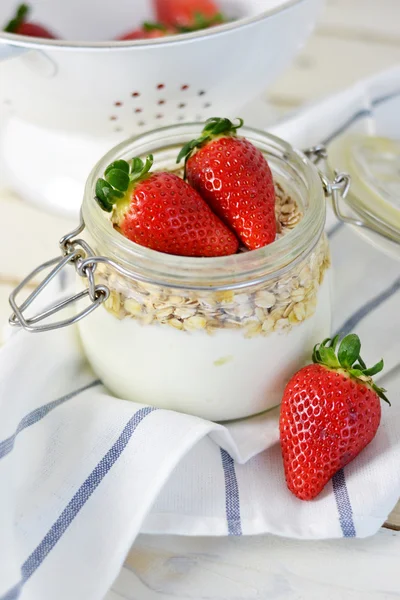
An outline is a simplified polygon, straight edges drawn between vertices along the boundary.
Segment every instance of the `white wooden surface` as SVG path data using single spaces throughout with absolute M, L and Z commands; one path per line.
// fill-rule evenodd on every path
M 398 573 L 400 554 L 400 534 L 391 529 L 382 529 L 376 537 L 365 540 L 345 540 L 321 542 L 300 542 L 269 537 L 230 539 L 192 539 L 140 536 L 130 554 L 128 567 L 124 569 L 106 600 L 156 600 L 188 599 L 231 600 L 235 599 L 326 600 L 387 600 L 400 597 L 400 580 Z M 358 79 L 400 62 L 400 0 L 328 0 L 318 28 L 292 66 L 264 96 L 277 114 L 283 114 L 307 102 L 346 86 Z M 13 286 L 33 267 L 57 253 L 57 240 L 75 224 L 64 218 L 46 214 L 35 207 L 27 206 L 9 190 L 0 189 L 0 202 L 2 216 L 0 223 L 0 344 L 2 340 L 2 326 L 9 316 L 8 295 Z M 400 506 L 389 519 L 390 527 L 400 527 Z
M 373 538 L 362 540 L 349 540 L 302 542 L 268 536 L 220 539 L 140 536 L 129 558 L 127 566 L 113 586 L 113 591 L 105 600 L 201 600 L 352 600 L 388 600 L 400 597 L 400 582 L 396 566 L 399 560 L 400 546 L 400 534 L 387 530 L 382 530 Z

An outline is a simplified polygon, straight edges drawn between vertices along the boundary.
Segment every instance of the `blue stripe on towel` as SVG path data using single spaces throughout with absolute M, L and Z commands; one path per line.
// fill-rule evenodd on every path
M 338 129 L 331 133 L 328 137 L 323 140 L 322 144 L 327 145 L 334 139 L 339 135 L 343 133 L 353 124 L 361 118 L 371 116 L 372 112 L 370 109 L 361 109 L 355 113 L 342 124 Z
M 396 97 L 400 96 L 400 89 L 397 90 L 384 96 L 376 98 L 377 99 L 372 100 L 372 105 L 374 106 L 378 106 Z
M 242 532 L 240 510 L 240 502 L 238 484 L 236 476 L 234 460 L 232 458 L 223 448 L 220 449 L 225 481 L 225 493 L 226 515 L 229 535 L 240 536 Z
M 56 407 L 75 397 L 81 393 L 91 388 L 101 384 L 101 380 L 96 380 L 59 398 L 32 411 L 22 418 L 13 435 L 6 439 L 0 442 L 0 459 L 1 459 L 11 452 L 14 446 L 15 440 L 18 434 L 25 429 L 33 425 L 44 417 Z
M 0 600 L 16 600 L 19 598 L 22 588 L 22 582 L 20 582 L 10 590 L 3 596 L 2 596 Z
M 337 334 L 346 335 L 354 330 L 355 327 L 367 316 L 384 302 L 400 290 L 400 278 L 398 278 L 387 288 L 381 292 L 362 306 L 348 319 L 345 322 L 338 330 L 335 335 Z
M 343 535 L 343 537 L 356 537 L 356 532 L 353 518 L 353 514 L 345 479 L 344 470 L 342 469 L 334 475 L 332 481 L 334 494 L 339 515 L 339 519 Z
M 19 596 L 23 586 L 39 567 L 50 552 L 60 539 L 74 519 L 122 453 L 126 447 L 137 427 L 144 418 L 155 409 L 151 407 L 146 407 L 137 411 L 127 423 L 119 437 L 81 486 L 55 522 L 39 544 L 22 566 L 21 570 L 22 576 L 21 581 L 2 597 L 0 600 L 16 600 Z

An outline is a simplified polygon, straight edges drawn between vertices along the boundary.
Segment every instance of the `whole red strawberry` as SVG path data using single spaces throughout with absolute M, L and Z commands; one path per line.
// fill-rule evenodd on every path
M 141 27 L 137 28 L 126 33 L 117 38 L 117 40 L 124 41 L 130 40 L 149 39 L 154 39 L 176 34 L 177 30 L 171 27 L 168 27 L 160 23 L 155 23 L 145 22 Z
M 388 402 L 383 389 L 376 386 L 371 377 L 383 369 L 383 360 L 368 370 L 360 355 L 361 344 L 357 335 L 351 334 L 343 338 L 336 354 L 338 335 L 332 340 L 328 339 L 314 348 L 313 359 L 314 363 L 299 370 L 287 384 L 282 401 L 280 419 L 280 436 L 287 486 L 301 500 L 310 500 L 316 497 L 335 473 L 355 458 L 373 439 L 380 424 L 381 413 L 380 398 Z
M 103 210 L 112 213 L 112 220 L 115 226 L 125 237 L 138 244 L 165 253 L 186 256 L 212 257 L 234 254 L 238 248 L 238 241 L 235 236 L 211 210 L 201 196 L 182 179 L 173 173 L 165 172 L 149 173 L 154 158 L 150 154 L 145 163 L 139 158 L 134 158 L 131 164 L 123 160 L 114 161 L 105 171 L 104 176 L 96 181 L 96 198 Z
M 207 121 L 200 138 L 192 141 L 185 145 L 178 156 L 177 163 L 185 157 L 185 176 L 189 184 L 199 192 L 213 210 L 236 234 L 244 245 L 251 251 L 272 243 L 276 236 L 275 203 L 275 188 L 270 168 L 262 152 L 246 139 L 237 136 L 236 132 L 244 122 L 239 119 L 239 125 L 235 125 L 228 119 L 212 118 Z
M 22 3 L 17 9 L 15 15 L 4 28 L 4 31 L 10 33 L 14 33 L 27 36 L 51 39 L 57 39 L 50 31 L 39 24 L 26 21 L 30 10 L 28 5 Z

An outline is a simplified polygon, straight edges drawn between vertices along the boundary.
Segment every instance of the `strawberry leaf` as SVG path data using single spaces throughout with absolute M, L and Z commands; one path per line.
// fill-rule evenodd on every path
M 321 345 L 319 349 L 319 355 L 323 364 L 330 368 L 339 368 L 340 366 L 339 362 L 333 349 L 334 348 L 328 348 L 324 346 Z
M 357 378 L 361 378 L 364 374 L 362 370 L 354 368 L 350 368 L 352 369 L 348 369 L 348 373 L 354 377 Z
M 391 404 L 385 394 L 386 390 L 385 388 L 381 388 L 379 387 L 374 383 L 372 383 L 371 388 L 377 393 L 379 397 L 389 404 L 390 407 L 391 405 Z
M 18 29 L 26 20 L 30 11 L 29 6 L 25 4 L 18 5 L 18 7 L 14 17 L 7 23 L 3 30 L 5 32 L 11 33 L 15 33 Z
M 337 335 L 331 340 L 330 345 L 330 346 L 336 353 L 336 349 L 339 339 L 339 335 Z
M 95 190 L 95 199 L 103 210 L 107 212 L 111 212 L 118 209 L 121 213 L 121 207 L 129 203 L 129 194 L 127 194 L 131 181 L 136 183 L 141 180 L 147 177 L 153 163 L 153 155 L 148 155 L 145 162 L 138 157 L 132 159 L 131 166 L 126 160 L 118 160 L 113 162 L 105 169 L 104 178 L 99 178 L 96 183 Z M 120 203 L 121 199 L 125 201 Z
M 140 174 L 144 166 L 144 162 L 138 157 L 136 157 L 132 159 L 132 164 L 130 173 L 132 175 Z
M 196 12 L 193 19 L 193 23 L 189 25 L 178 26 L 177 30 L 181 33 L 186 33 L 196 31 L 210 27 L 216 25 L 221 24 L 227 21 L 224 17 L 222 13 L 218 13 L 211 17 L 207 17 L 202 13 Z
M 155 31 L 159 31 L 166 32 L 167 28 L 164 24 L 155 22 L 144 22 L 142 27 L 144 31 L 148 32 Z
M 220 135 L 223 133 L 228 135 L 233 134 L 243 125 L 243 120 L 239 118 L 238 121 L 239 121 L 238 125 L 234 125 L 229 119 L 225 118 L 211 118 L 207 120 L 202 133 L 217 136 L 215 135 Z
M 368 368 L 368 369 L 364 367 L 363 373 L 368 376 L 372 376 L 378 373 L 383 370 L 384 365 L 384 362 L 382 358 L 379 362 L 372 367 Z
M 179 163 L 185 157 L 185 161 L 189 158 L 192 152 L 195 148 L 200 146 L 207 141 L 211 140 L 211 137 L 204 135 L 197 139 L 192 140 L 184 145 L 180 151 L 177 158 L 176 162 Z
M 137 181 L 140 179 L 144 178 L 151 168 L 154 160 L 153 155 L 147 155 L 145 164 L 140 158 L 136 157 L 132 160 L 132 166 L 130 176 L 130 181 Z
M 338 358 L 341 366 L 347 369 L 351 368 L 355 361 L 359 359 L 361 345 L 359 337 L 355 334 L 349 334 L 343 338 L 339 347 L 338 352 Z
M 118 169 L 128 174 L 130 169 L 129 164 L 127 161 L 123 160 L 117 160 L 110 164 L 106 169 L 103 175 L 107 175 L 110 171 L 114 169 Z
M 99 178 L 96 183 L 96 199 L 99 204 L 101 208 L 107 212 L 111 212 L 114 204 L 113 199 L 113 193 L 114 191 L 112 187 L 105 179 Z
M 382 359 L 372 367 L 367 368 L 360 355 L 361 345 L 359 337 L 355 334 L 349 334 L 343 338 L 336 354 L 336 348 L 339 340 L 339 336 L 335 336 L 332 340 L 328 338 L 324 339 L 320 344 L 316 344 L 313 349 L 312 358 L 313 362 L 327 367 L 331 369 L 338 369 L 345 370 L 351 377 L 356 379 L 361 385 L 367 385 L 375 391 L 379 397 L 391 405 L 385 394 L 386 390 L 377 386 L 373 381 L 372 376 L 381 371 L 385 365 Z
M 117 190 L 122 192 L 126 192 L 128 188 L 130 182 L 129 175 L 125 172 L 120 169 L 114 168 L 105 173 L 105 178 L 110 185 Z
M 319 351 L 320 344 L 316 344 L 313 349 L 312 358 L 313 362 L 316 363 L 322 363 L 322 360 Z
M 238 120 L 238 124 L 236 125 L 226 118 L 215 118 L 215 117 L 207 120 L 202 131 L 202 135 L 198 138 L 188 142 L 183 146 L 178 155 L 176 162 L 179 163 L 184 158 L 186 168 L 186 163 L 192 154 L 194 149 L 200 147 L 204 144 L 210 141 L 215 137 L 220 135 L 231 136 L 236 135 L 236 130 L 243 126 L 243 120 L 239 118 Z

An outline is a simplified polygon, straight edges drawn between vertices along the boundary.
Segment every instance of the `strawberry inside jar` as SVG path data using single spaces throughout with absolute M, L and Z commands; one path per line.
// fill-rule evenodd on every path
M 329 251 L 324 231 L 325 196 L 317 168 L 303 155 L 278 138 L 223 119 L 212 119 L 206 123 L 174 126 L 154 131 L 117 146 L 98 163 L 88 179 L 82 210 L 86 239 L 95 254 L 106 258 L 96 265 L 95 280 L 111 292 L 101 307 L 78 323 L 83 345 L 92 367 L 111 391 L 121 398 L 192 414 L 219 422 L 257 414 L 278 404 L 291 373 L 302 366 L 316 343 L 330 334 Z

